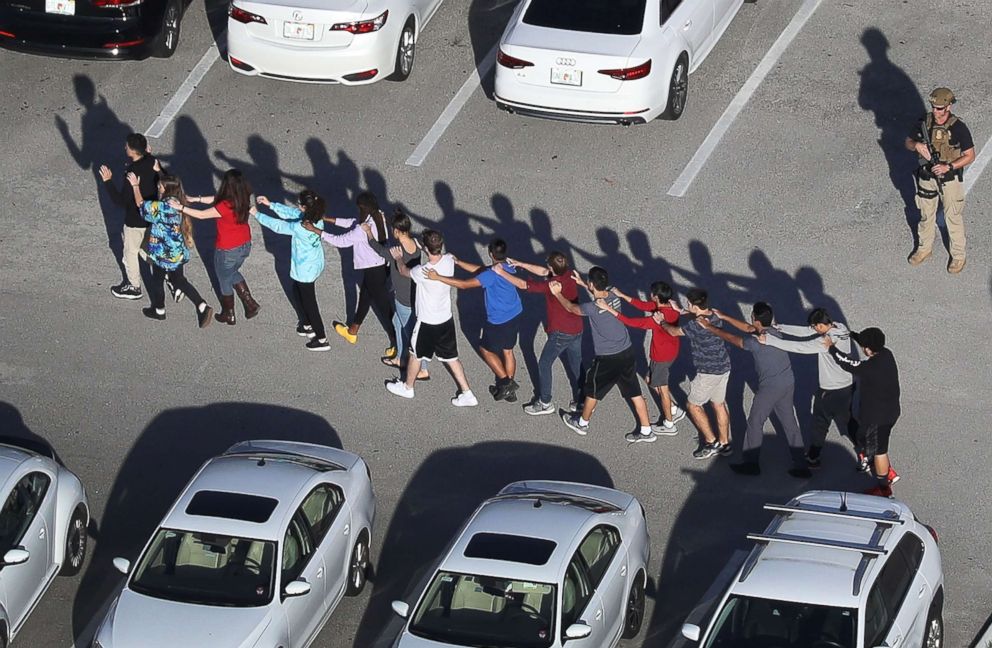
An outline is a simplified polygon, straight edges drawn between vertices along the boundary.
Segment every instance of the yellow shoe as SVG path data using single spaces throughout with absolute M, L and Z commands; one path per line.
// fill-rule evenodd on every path
M 395 346 L 391 346 L 386 349 L 383 357 L 386 359 L 392 359 L 396 358 L 397 354 L 397 349 Z
M 339 323 L 335 323 L 334 328 L 335 332 L 352 344 L 357 344 L 357 334 L 351 334 L 347 326 L 343 324 Z

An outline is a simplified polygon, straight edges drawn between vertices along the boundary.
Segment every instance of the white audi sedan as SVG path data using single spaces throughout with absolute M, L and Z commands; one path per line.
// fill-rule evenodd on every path
M 115 558 L 115 567 L 129 576 L 121 593 L 112 604 L 96 636 L 93 648 L 162 648 L 178 646 L 221 648 L 304 648 L 312 643 L 343 595 L 361 593 L 366 581 L 375 504 L 368 467 L 358 455 L 324 446 L 278 441 L 251 441 L 235 445 L 224 454 L 207 462 L 196 474 L 150 539 L 133 569 L 128 559 Z
M 416 46 L 421 30 L 441 5 L 441 0 L 231 0 L 228 15 L 228 61 L 233 70 L 248 75 L 258 75 L 298 82 L 356 85 L 372 83 L 387 77 L 399 81 L 405 80 L 413 70 Z
M 639 633 L 644 613 L 645 586 L 650 545 L 643 508 L 632 495 L 608 488 L 564 482 L 533 481 L 512 483 L 480 506 L 464 527 L 412 609 L 406 601 L 393 601 L 393 610 L 407 621 L 394 645 L 398 648 L 441 648 L 451 646 L 513 646 L 523 648 L 612 648 L 623 638 L 632 639 Z
M 511 113 L 569 121 L 630 125 L 649 121 L 661 116 L 675 120 L 683 114 L 688 94 L 688 73 L 695 72 L 729 25 L 745 0 L 523 0 L 514 12 L 499 44 L 495 80 L 496 106 Z

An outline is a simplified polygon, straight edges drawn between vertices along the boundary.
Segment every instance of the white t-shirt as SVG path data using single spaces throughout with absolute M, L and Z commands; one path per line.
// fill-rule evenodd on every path
M 449 277 L 453 276 L 455 267 L 454 258 L 449 254 L 444 254 L 437 263 L 427 263 L 418 265 L 410 269 L 411 278 L 416 285 L 415 309 L 418 321 L 427 324 L 434 325 L 441 324 L 452 319 L 451 296 L 451 287 L 439 281 L 428 279 L 425 273 L 427 269 L 433 269 L 443 276 Z

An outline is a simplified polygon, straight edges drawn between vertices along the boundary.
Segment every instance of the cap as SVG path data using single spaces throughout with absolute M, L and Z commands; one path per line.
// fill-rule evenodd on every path
M 870 349 L 874 352 L 878 352 L 885 347 L 885 335 L 879 328 L 871 327 L 858 332 L 854 332 L 851 336 L 861 347 Z
M 938 87 L 931 92 L 929 96 L 930 103 L 935 107 L 943 107 L 955 103 L 956 100 L 954 94 L 950 89 L 943 87 Z

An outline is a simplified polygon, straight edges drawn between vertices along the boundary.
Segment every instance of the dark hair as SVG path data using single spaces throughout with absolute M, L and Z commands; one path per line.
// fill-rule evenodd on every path
M 230 169 L 223 174 L 220 187 L 215 198 L 215 204 L 225 202 L 229 203 L 235 214 L 236 223 L 243 224 L 248 222 L 252 191 L 251 187 L 240 170 L 236 169 Z
M 392 223 L 393 228 L 398 231 L 405 234 L 409 234 L 412 229 L 412 223 L 410 217 L 401 210 L 402 209 L 397 208 L 394 213 Z
M 133 151 L 142 154 L 146 153 L 148 146 L 147 139 L 143 134 L 137 133 L 128 134 L 125 139 L 126 146 Z
M 833 322 L 826 310 L 823 308 L 815 308 L 808 314 L 808 324 L 811 328 L 818 324 L 827 325 L 831 325 Z
M 444 244 L 444 238 L 442 234 L 435 230 L 425 230 L 422 234 L 422 242 L 424 247 L 428 253 L 435 256 L 441 254 Z
M 609 276 L 607 271 L 603 268 L 594 265 L 589 272 L 589 282 L 593 288 L 599 291 L 605 291 L 609 285 Z
M 163 201 L 174 198 L 184 205 L 187 203 L 186 197 L 180 178 L 174 175 L 162 172 L 159 176 L 159 183 L 162 189 L 160 199 Z M 187 248 L 192 248 L 194 244 L 192 233 L 192 225 L 190 217 L 184 213 L 181 217 L 180 230 Z
M 547 264 L 555 276 L 560 276 L 565 274 L 570 268 L 569 262 L 565 254 L 559 251 L 553 251 L 547 255 Z
M 755 303 L 752 309 L 753 318 L 757 321 L 764 327 L 771 327 L 774 316 L 772 307 L 768 303 L 759 301 Z
M 708 295 L 707 290 L 696 288 L 694 288 L 687 291 L 686 296 L 688 303 L 701 309 L 707 309 Z
M 380 243 L 384 243 L 387 237 L 385 220 L 379 206 L 377 199 L 373 193 L 365 191 L 359 194 L 356 198 L 356 204 L 359 210 L 360 216 L 362 221 L 369 216 L 373 219 L 376 229 L 376 240 Z
M 494 260 L 499 262 L 504 261 L 507 257 L 507 244 L 503 239 L 497 238 L 491 241 L 488 246 L 488 250 Z
M 657 281 L 652 283 L 650 287 L 651 295 L 657 298 L 659 302 L 667 302 L 672 299 L 673 293 L 671 286 L 667 282 L 661 281 Z
M 314 191 L 310 190 L 305 190 L 300 192 L 299 197 L 299 202 L 303 212 L 302 219 L 311 223 L 315 224 L 321 220 L 326 210 L 326 201 Z

